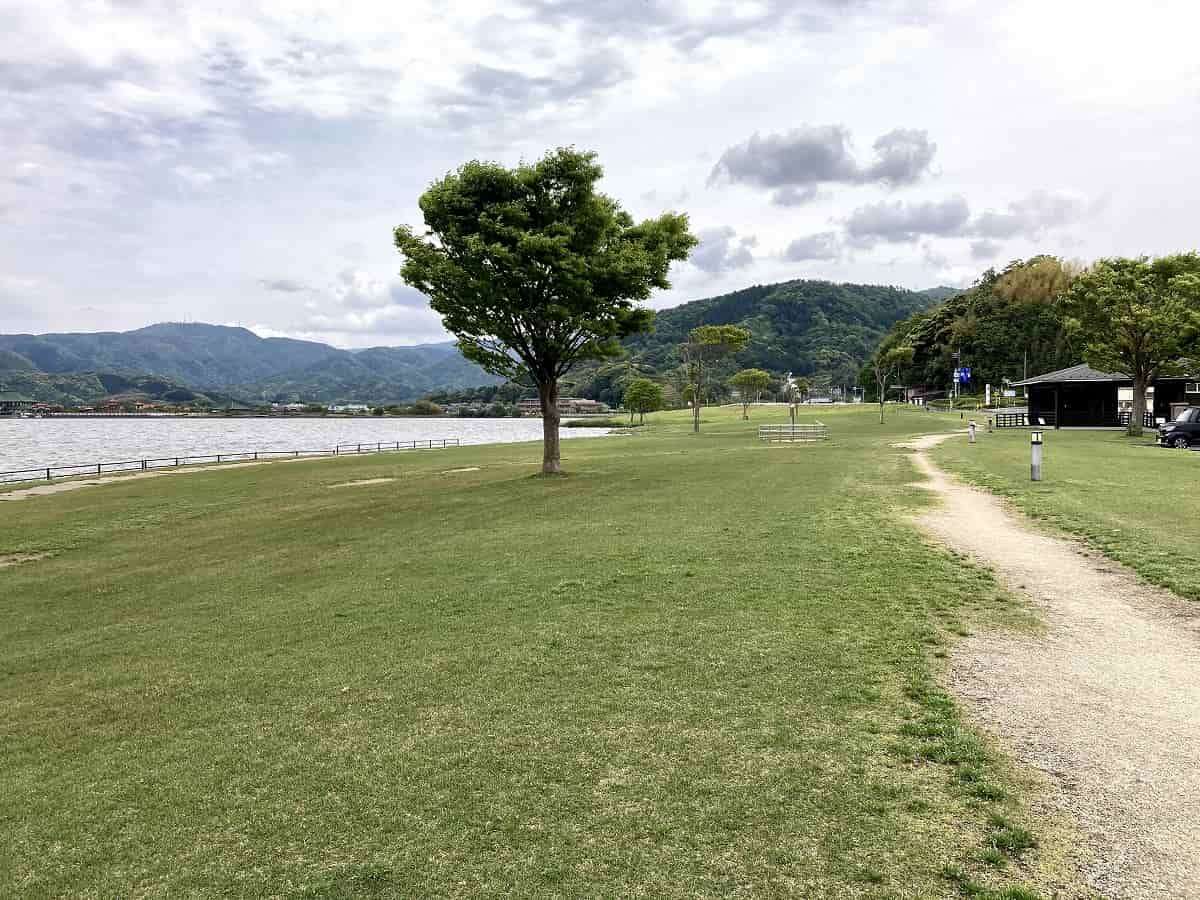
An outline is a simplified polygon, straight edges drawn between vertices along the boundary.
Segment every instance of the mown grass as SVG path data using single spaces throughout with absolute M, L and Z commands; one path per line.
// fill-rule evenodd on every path
M 927 546 L 903 517 L 926 500 L 909 461 L 888 442 L 938 425 L 928 414 L 899 413 L 881 428 L 867 411 L 821 411 L 835 438 L 824 445 L 762 447 L 734 411 L 708 410 L 703 434 L 689 435 L 685 415 L 661 415 L 636 435 L 564 442 L 566 479 L 535 479 L 539 448 L 528 444 L 285 464 L 117 483 L 0 506 L 0 554 L 52 554 L 0 572 L 0 894 L 7 896 L 618 896 L 775 895 L 835 897 L 1024 896 L 1065 881 L 1059 837 L 1042 827 L 1026 843 L 997 836 L 1029 825 L 1022 780 L 964 722 L 937 682 L 937 656 L 979 617 L 1004 618 L 1008 601 L 986 572 Z M 380 477 L 393 482 L 330 488 Z
M 971 482 L 1008 497 L 1027 515 L 1085 539 L 1091 546 L 1138 571 L 1148 581 L 1168 588 L 1187 598 L 1200 599 L 1200 452 L 1162 449 L 1153 445 L 1151 436 L 1134 439 L 1114 431 L 1045 431 L 1043 481 L 1034 484 L 1029 477 L 1029 432 L 1015 429 L 988 434 L 980 430 L 977 444 L 969 446 L 965 437 L 945 443 L 934 452 L 937 461 Z

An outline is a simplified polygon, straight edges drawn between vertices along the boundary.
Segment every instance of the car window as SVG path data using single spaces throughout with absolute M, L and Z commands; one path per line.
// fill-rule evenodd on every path
M 1179 413 L 1175 421 L 1177 423 L 1188 423 L 1194 421 L 1197 413 L 1200 412 L 1200 409 L 1189 408 L 1184 410 Z

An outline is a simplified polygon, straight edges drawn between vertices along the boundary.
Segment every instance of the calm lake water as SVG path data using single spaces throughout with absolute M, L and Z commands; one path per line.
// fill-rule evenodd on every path
M 330 450 L 338 444 L 458 438 L 463 445 L 541 440 L 542 420 L 531 418 L 470 419 L 462 418 L 159 418 L 26 419 L 0 418 L 0 471 L 39 467 L 163 457 L 272 450 Z M 563 439 L 602 435 L 603 429 L 561 429 Z

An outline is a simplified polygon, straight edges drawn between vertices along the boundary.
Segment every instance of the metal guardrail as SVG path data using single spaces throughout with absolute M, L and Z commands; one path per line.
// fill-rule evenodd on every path
M 995 413 L 995 427 L 999 428 L 1026 427 L 1056 427 L 1059 423 L 1056 414 L 1050 410 L 1033 415 L 1027 413 Z M 1131 411 L 1121 411 L 1116 415 L 1116 419 L 1101 423 L 1090 423 L 1097 427 L 1128 427 L 1131 417 Z M 1143 420 L 1143 427 L 1152 429 L 1157 427 L 1154 417 L 1151 412 L 1145 412 Z
M 768 442 L 809 443 L 828 440 L 828 429 L 826 424 L 818 423 L 775 425 L 760 425 L 758 431 L 759 439 Z
M 1132 417 L 1132 410 L 1123 410 L 1118 412 L 1117 417 L 1117 424 L 1123 427 L 1128 427 Z M 1154 429 L 1158 427 L 1154 416 L 1152 412 L 1148 410 L 1143 413 L 1143 428 Z
M 459 438 L 340 444 L 329 450 L 265 450 L 105 462 L 41 466 L 0 472 L 0 485 L 37 481 L 51 481 L 55 478 L 102 475 L 175 468 L 196 465 L 294 458 L 309 458 L 429 449 L 441 449 L 460 446 Z
M 1048 427 L 1055 427 L 1056 419 L 1054 413 L 1044 413 L 1031 417 L 1028 412 L 1012 413 L 997 412 L 995 416 L 995 428 Z

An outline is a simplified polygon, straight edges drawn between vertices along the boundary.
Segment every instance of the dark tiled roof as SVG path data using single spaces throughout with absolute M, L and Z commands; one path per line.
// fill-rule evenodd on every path
M 1021 387 L 1047 383 L 1076 382 L 1110 382 L 1131 381 L 1130 377 L 1120 373 L 1107 373 L 1098 371 L 1084 364 L 1071 367 L 1012 383 L 1014 387 Z

